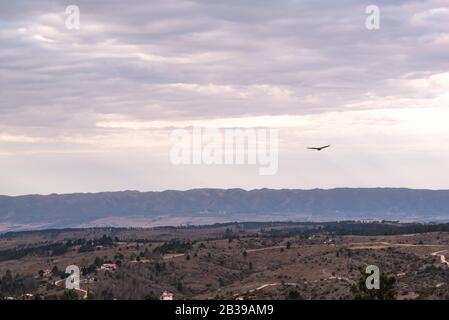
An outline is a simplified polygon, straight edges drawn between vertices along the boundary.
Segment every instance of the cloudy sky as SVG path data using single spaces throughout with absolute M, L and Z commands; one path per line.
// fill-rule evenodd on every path
M 449 4 L 447 0 L 392 1 L 334 0 L 297 1 L 293 0 L 115 1 L 17 1 L 0 1 L 0 194 L 88 192 L 132 189 L 137 190 L 187 189 L 200 187 L 283 188 L 379 187 L 449 188 Z M 271 176 L 260 176 L 256 167 L 249 165 L 238 166 L 174 165 L 169 160 L 171 130 L 197 124 L 215 127 L 258 127 L 279 129 L 279 172 Z M 380 30 L 368 30 L 365 25 L 367 5 L 377 5 L 380 9 Z M 80 30 L 67 30 L 65 8 L 76 4 L 80 10 Z M 306 150 L 309 145 L 333 144 L 331 148 L 320 153 Z

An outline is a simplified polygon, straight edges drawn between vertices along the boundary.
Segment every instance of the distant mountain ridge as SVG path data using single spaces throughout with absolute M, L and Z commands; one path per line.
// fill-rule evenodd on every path
M 449 220 L 449 190 L 423 190 L 392 188 L 340 188 L 327 190 L 321 189 L 306 190 L 292 189 L 260 189 L 247 191 L 242 189 L 196 189 L 185 191 L 142 192 L 132 191 L 89 193 L 13 196 L 0 196 L 0 225 L 22 225 L 34 227 L 41 225 L 48 227 L 64 227 L 82 225 L 96 225 L 98 220 L 103 225 L 108 225 L 108 219 L 112 219 L 137 217 L 151 221 L 161 221 L 169 217 L 174 221 L 192 221 L 188 219 L 202 217 L 211 221 L 231 221 L 264 217 L 282 220 L 288 219 L 295 220 L 312 220 L 373 219 L 426 220 Z

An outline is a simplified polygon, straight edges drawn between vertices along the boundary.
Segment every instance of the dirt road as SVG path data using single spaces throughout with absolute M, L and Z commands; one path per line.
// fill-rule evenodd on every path
M 272 247 L 267 247 L 255 249 L 250 249 L 246 250 L 247 253 L 256 252 L 264 251 L 269 250 L 274 250 L 279 249 L 286 248 L 286 246 L 274 246 Z
M 83 299 L 87 299 L 87 291 L 80 288 L 81 289 L 75 289 L 75 290 L 80 292 L 83 293 Z M 61 286 L 62 287 L 61 283 L 64 282 L 65 284 L 66 279 L 63 279 L 55 281 L 55 285 L 57 286 Z
M 446 259 L 445 255 L 444 255 L 440 253 L 447 252 L 447 250 L 443 250 L 441 251 L 434 252 L 430 255 L 435 256 L 439 256 L 440 258 L 440 262 L 447 265 L 449 268 L 449 263 Z
M 444 245 L 420 244 L 395 243 L 383 242 L 364 242 L 362 243 L 354 243 L 349 246 L 350 251 L 351 250 L 368 249 L 384 249 L 394 247 L 447 247 Z

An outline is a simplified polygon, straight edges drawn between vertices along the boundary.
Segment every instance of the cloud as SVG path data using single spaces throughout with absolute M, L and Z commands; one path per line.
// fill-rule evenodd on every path
M 379 143 L 397 142 L 415 148 L 412 131 L 419 130 L 424 136 L 434 136 L 436 129 L 445 138 L 448 132 L 440 125 L 438 114 L 447 114 L 449 61 L 446 56 L 449 40 L 448 8 L 445 0 L 408 1 L 376 1 L 381 11 L 381 28 L 377 32 L 365 29 L 365 7 L 371 3 L 356 0 L 330 1 L 263 0 L 259 1 L 185 1 L 181 0 L 155 1 L 77 1 L 81 14 L 81 30 L 68 30 L 65 26 L 65 2 L 56 0 L 33 1 L 19 0 L 0 3 L 0 91 L 0 144 L 3 153 L 20 156 L 27 152 L 98 152 L 134 148 L 156 148 L 161 154 L 168 128 L 199 122 L 211 125 L 277 125 L 290 130 L 283 143 L 290 146 L 300 136 L 311 141 L 336 140 L 347 145 L 359 145 L 358 136 L 370 136 L 375 129 Z M 332 130 L 329 139 L 313 127 Z M 384 122 L 386 118 L 394 122 L 394 134 Z M 424 118 L 438 123 L 435 130 Z M 329 127 L 322 119 L 335 123 Z M 436 144 L 426 149 L 436 150 Z
M 28 143 L 41 141 L 43 140 L 35 137 L 24 136 L 16 135 L 4 134 L 0 134 L 0 142 L 11 142 L 24 143 Z

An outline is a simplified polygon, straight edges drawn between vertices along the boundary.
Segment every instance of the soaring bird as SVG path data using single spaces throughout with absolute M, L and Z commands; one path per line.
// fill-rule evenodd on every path
M 308 147 L 307 149 L 315 150 L 320 151 L 331 146 L 332 145 L 326 145 L 328 146 L 318 147 Z

